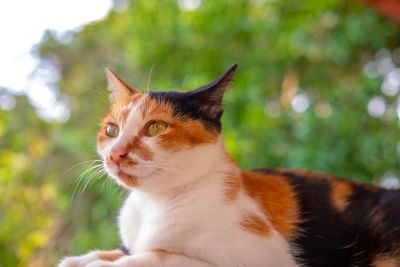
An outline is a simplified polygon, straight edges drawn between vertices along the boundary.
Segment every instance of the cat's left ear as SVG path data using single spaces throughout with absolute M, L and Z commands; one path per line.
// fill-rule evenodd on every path
M 210 83 L 206 85 L 200 87 L 195 90 L 188 93 L 190 98 L 193 102 L 197 103 L 198 108 L 208 115 L 213 119 L 220 119 L 223 110 L 222 103 L 223 96 L 225 92 L 229 87 L 233 77 L 237 68 L 237 64 L 234 64 L 223 74 Z
M 105 72 L 107 79 L 108 84 L 108 88 L 110 92 L 110 98 L 111 102 L 115 102 L 116 100 L 128 97 L 137 93 L 138 93 L 136 90 L 128 85 L 118 76 L 111 70 L 107 68 L 106 67 Z

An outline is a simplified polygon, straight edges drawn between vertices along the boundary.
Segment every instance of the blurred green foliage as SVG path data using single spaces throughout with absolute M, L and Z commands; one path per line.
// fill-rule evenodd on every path
M 243 168 L 270 167 L 300 168 L 326 172 L 363 181 L 370 181 L 390 172 L 400 176 L 400 147 L 399 122 L 395 110 L 400 101 L 399 94 L 382 94 L 380 88 L 386 74 L 384 59 L 392 58 L 392 70 L 399 59 L 400 27 L 360 3 L 341 0 L 315 1 L 267 0 L 203 1 L 196 10 L 186 10 L 181 6 L 185 1 L 146 1 L 130 1 L 128 8 L 121 12 L 121 1 L 115 1 L 116 9 L 104 20 L 85 27 L 67 42 L 52 32 L 48 32 L 38 50 L 44 68 L 56 66 L 62 78 L 50 87 L 59 88 L 59 96 L 67 99 L 72 114 L 66 123 L 45 122 L 38 117 L 24 95 L 17 96 L 17 107 L 11 111 L 0 110 L 0 192 L 3 199 L 0 205 L 0 266 L 51 266 L 64 254 L 81 254 L 90 249 L 99 248 L 110 249 L 120 244 L 114 219 L 125 193 L 109 183 L 94 166 L 97 124 L 108 108 L 106 85 L 103 70 L 108 65 L 134 86 L 141 90 L 151 89 L 193 89 L 211 80 L 234 63 L 239 63 L 239 68 L 232 87 L 226 96 L 223 130 L 229 152 Z M 382 116 L 372 117 L 367 113 L 367 106 L 371 98 L 377 96 L 386 102 L 386 110 Z M 375 73 L 363 74 L 368 64 L 376 65 Z M 91 184 L 83 193 L 79 192 L 89 180 Z M 4 88 L 1 94 L 11 94 Z

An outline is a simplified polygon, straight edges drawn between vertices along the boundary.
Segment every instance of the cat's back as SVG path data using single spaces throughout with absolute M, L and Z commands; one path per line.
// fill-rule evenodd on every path
M 281 233 L 290 244 L 299 264 L 307 266 L 400 266 L 400 190 L 386 190 L 370 185 L 353 182 L 322 174 L 305 171 L 295 171 L 280 169 L 258 169 L 260 170 L 242 172 L 242 179 L 245 190 L 259 205 L 266 214 L 277 231 Z

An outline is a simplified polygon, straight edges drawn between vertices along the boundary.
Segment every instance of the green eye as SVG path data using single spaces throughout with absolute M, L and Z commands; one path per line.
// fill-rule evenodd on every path
M 163 121 L 151 121 L 153 122 L 149 123 L 146 129 L 146 135 L 152 137 L 157 135 L 161 133 L 166 130 L 167 126 L 167 123 Z
M 110 123 L 107 125 L 106 132 L 106 133 L 109 137 L 114 138 L 118 136 L 119 130 L 118 126 L 116 124 Z

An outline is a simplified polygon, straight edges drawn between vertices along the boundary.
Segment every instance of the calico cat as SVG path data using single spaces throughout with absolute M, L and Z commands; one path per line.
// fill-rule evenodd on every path
M 107 266 L 124 267 L 209 267 L 213 266 L 281 267 L 308 266 L 312 267 L 357 266 L 391 267 L 400 266 L 400 192 L 343 180 L 332 176 L 304 171 L 294 171 L 282 169 L 261 169 L 242 172 L 226 152 L 221 132 L 222 98 L 231 81 L 236 69 L 235 64 L 225 73 L 209 84 L 188 92 L 140 92 L 130 87 L 110 70 L 106 70 L 112 104 L 110 113 L 103 119 L 97 138 L 97 148 L 108 174 L 130 192 L 119 214 L 119 227 L 123 248 L 110 251 L 94 251 L 82 256 L 65 258 L 58 266 L 63 267 L 103 267 Z

